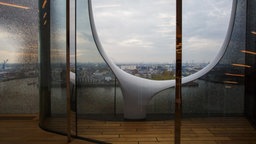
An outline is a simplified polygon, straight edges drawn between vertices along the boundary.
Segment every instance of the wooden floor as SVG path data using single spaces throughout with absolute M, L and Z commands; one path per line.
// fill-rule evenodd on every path
M 104 122 L 98 121 L 78 120 L 79 127 L 78 134 L 84 137 L 92 138 L 113 143 L 136 144 L 155 144 L 157 143 L 170 144 L 174 143 L 174 124 L 173 120 L 159 121 L 128 122 L 114 122 L 106 121 Z M 239 117 L 234 118 L 196 118 L 184 119 L 182 122 L 182 134 L 181 143 L 184 144 L 256 144 L 256 131 L 245 118 Z
M 39 128 L 38 124 L 38 120 L 34 119 L 33 117 L 27 116 L 10 116 L 4 116 L 4 119 L 1 114 L 0 117 L 0 144 L 67 144 L 67 137 L 65 136 L 60 135 L 48 132 L 45 131 Z M 75 139 L 73 139 L 71 143 L 72 144 L 93 144 L 86 141 Z
M 158 121 L 141 121 L 137 122 L 121 121 L 107 121 L 85 120 L 78 120 L 78 132 L 79 136 L 105 141 L 110 143 L 131 144 L 154 144 L 158 143 L 167 144 L 172 144 L 174 141 L 174 125 L 172 120 Z M 182 124 L 182 135 L 181 144 L 256 144 L 256 131 L 244 117 L 227 117 L 225 118 L 197 118 L 183 119 Z M 0 119 L 0 144 L 63 144 L 67 143 L 67 137 L 43 131 L 38 126 L 38 121 L 36 120 L 21 119 L 17 120 L 10 120 Z M 89 142 L 76 139 L 71 142 L 71 144 L 89 144 Z M 55 120 L 55 127 L 59 127 Z

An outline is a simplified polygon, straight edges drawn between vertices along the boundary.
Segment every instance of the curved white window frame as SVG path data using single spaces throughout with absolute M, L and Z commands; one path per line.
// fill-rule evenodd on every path
M 90 21 L 92 33 L 96 46 L 99 52 L 103 58 L 110 67 L 116 76 L 120 83 L 121 88 L 124 99 L 124 118 L 129 119 L 142 119 L 146 118 L 146 106 L 153 96 L 162 91 L 168 88 L 175 86 L 175 80 L 169 80 L 159 81 L 146 79 L 135 76 L 127 73 L 120 69 L 107 55 L 103 48 L 99 38 L 97 32 L 94 21 L 92 6 L 91 0 L 88 0 L 89 14 Z M 220 60 L 223 56 L 230 41 L 234 23 L 236 10 L 237 0 L 234 0 L 232 6 L 232 10 L 228 30 L 224 41 L 221 48 L 214 59 L 205 67 L 199 71 L 193 74 L 186 77 L 182 78 L 182 83 L 186 83 L 197 79 L 201 77 L 210 71 Z

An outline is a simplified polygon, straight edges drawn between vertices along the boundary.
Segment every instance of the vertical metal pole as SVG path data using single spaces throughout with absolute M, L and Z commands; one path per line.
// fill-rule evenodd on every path
M 181 88 L 182 70 L 182 0 L 176 0 L 176 76 L 175 95 L 175 139 L 174 137 L 175 144 L 180 144 L 181 138 L 181 125 L 182 107 L 182 99 Z
M 116 92 L 117 82 L 117 78 L 115 76 L 115 81 L 114 88 L 115 86 L 114 91 L 114 114 L 116 117 L 117 112 L 116 111 Z
M 76 137 L 78 132 L 77 127 L 77 116 L 78 118 L 77 113 L 77 78 L 78 80 L 77 73 L 77 0 L 75 0 L 75 103 L 76 107 L 75 112 L 75 116 L 76 124 L 75 122 L 76 127 L 75 125 L 76 131 Z
M 67 102 L 66 100 L 67 107 L 66 105 L 67 115 L 67 139 L 69 143 L 71 140 L 71 110 L 70 99 L 71 101 L 70 92 L 70 1 L 68 0 L 66 0 L 66 98 Z
M 44 127 L 44 122 L 45 118 L 50 117 L 51 117 L 51 61 L 50 42 L 51 44 L 50 35 L 50 2 L 46 0 L 40 0 L 39 7 L 40 32 L 39 41 L 40 39 L 39 50 L 39 60 L 40 72 L 39 79 L 40 108 L 39 116 L 40 126 Z

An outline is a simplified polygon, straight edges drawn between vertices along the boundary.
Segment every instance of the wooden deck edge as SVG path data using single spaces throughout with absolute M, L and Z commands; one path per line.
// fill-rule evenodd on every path
M 0 114 L 0 120 L 38 120 L 38 114 L 36 113 L 34 114 Z

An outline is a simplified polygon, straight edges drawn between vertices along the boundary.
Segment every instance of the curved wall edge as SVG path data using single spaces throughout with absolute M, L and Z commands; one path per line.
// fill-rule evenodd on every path
M 146 106 L 153 96 L 160 92 L 175 85 L 175 80 L 158 81 L 150 80 L 137 77 L 127 73 L 123 71 L 114 64 L 108 57 L 103 48 L 99 39 L 94 21 L 92 6 L 91 0 L 88 0 L 89 14 L 91 28 L 94 41 L 99 52 L 103 58 L 110 67 L 116 76 L 120 83 L 122 91 L 124 98 L 124 117 L 127 119 L 142 119 L 146 118 Z M 204 68 L 198 72 L 182 79 L 182 83 L 186 83 L 197 79 L 201 77 L 210 71 L 220 61 L 224 54 L 229 44 L 234 26 L 237 7 L 237 0 L 233 0 L 232 11 L 229 26 L 227 34 L 221 49 L 212 62 Z

